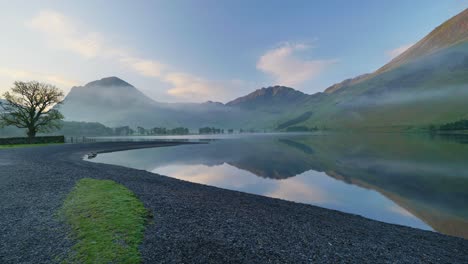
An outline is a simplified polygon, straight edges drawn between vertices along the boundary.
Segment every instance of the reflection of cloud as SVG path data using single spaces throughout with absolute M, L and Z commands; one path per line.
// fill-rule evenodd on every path
M 266 196 L 288 200 L 309 203 L 317 203 L 329 202 L 329 199 L 324 191 L 314 186 L 304 183 L 299 180 L 293 179 L 289 179 L 282 181 L 278 181 L 277 189 L 270 193 L 265 194 Z
M 406 217 L 416 218 L 415 216 L 403 208 L 396 205 L 394 205 L 388 208 L 389 212 L 390 211 Z
M 170 165 L 157 168 L 152 172 L 164 175 L 187 181 L 229 189 L 245 191 L 270 197 L 293 201 L 318 204 L 331 201 L 331 199 L 323 190 L 316 186 L 309 183 L 303 179 L 297 179 L 293 178 L 285 180 L 279 180 L 265 179 L 257 176 L 247 171 L 241 170 L 226 163 L 214 166 L 198 165 Z
M 262 181 L 262 179 L 254 176 L 250 172 L 243 171 L 224 163 L 224 164 L 215 166 L 197 165 L 171 165 L 158 168 L 152 171 L 159 174 L 166 175 L 179 179 L 187 181 L 209 185 L 226 188 L 231 188 L 238 189 L 252 184 L 256 184 Z

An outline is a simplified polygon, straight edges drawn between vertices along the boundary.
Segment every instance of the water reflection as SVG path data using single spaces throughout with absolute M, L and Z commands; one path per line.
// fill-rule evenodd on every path
M 454 137 L 402 135 L 368 135 L 361 137 L 346 135 L 321 136 L 315 135 L 298 135 L 292 136 L 278 135 L 262 137 L 227 139 L 200 145 L 186 145 L 173 147 L 135 150 L 98 155 L 94 161 L 115 164 L 142 169 L 184 180 L 299 202 L 307 203 L 360 215 L 377 220 L 425 229 L 431 229 L 444 233 L 468 238 L 468 164 L 465 159 L 468 155 L 468 143 L 463 136 Z

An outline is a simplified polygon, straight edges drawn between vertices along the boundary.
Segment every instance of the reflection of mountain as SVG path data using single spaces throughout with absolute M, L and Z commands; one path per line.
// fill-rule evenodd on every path
M 366 138 L 366 142 L 359 138 L 325 137 L 318 139 L 311 137 L 304 141 L 298 140 L 297 144 L 302 144 L 316 150 L 315 158 L 329 176 L 342 181 L 365 188 L 375 190 L 393 201 L 438 231 L 443 233 L 468 238 L 468 208 L 466 204 L 468 200 L 468 172 L 466 162 L 463 158 L 468 156 L 468 148 L 464 145 L 451 141 L 422 139 L 417 137 L 387 136 Z
M 361 187 L 377 191 L 429 225 L 434 229 L 443 233 L 468 238 L 468 205 L 468 166 L 465 159 L 468 155 L 468 148 L 465 143 L 468 136 L 445 137 L 386 135 L 359 137 L 335 135 L 337 136 L 306 136 L 283 138 L 233 140 L 206 147 L 217 149 L 216 153 L 207 151 L 204 158 L 208 160 L 216 159 L 264 178 L 283 179 L 295 176 L 309 170 L 324 171 L 332 178 Z
M 276 139 L 255 141 L 251 140 L 245 143 L 249 146 L 246 150 L 245 145 L 238 147 L 236 152 L 234 153 L 234 158 L 227 162 L 229 164 L 240 169 L 248 171 L 260 177 L 275 179 L 283 179 L 290 178 L 309 170 L 313 167 L 314 160 L 311 159 L 301 150 L 290 148 L 285 151 L 285 142 L 292 142 L 287 139 Z
M 321 136 L 317 135 L 273 137 L 254 137 L 231 140 L 223 140 L 204 145 L 188 145 L 166 148 L 162 151 L 157 149 L 138 150 L 140 154 L 136 156 L 129 152 L 121 152 L 118 164 L 152 171 L 156 168 L 171 165 L 199 165 L 214 166 L 226 163 L 239 169 L 244 170 L 263 178 L 284 179 L 296 176 L 310 170 L 325 172 L 329 176 L 340 181 L 364 188 L 374 190 L 391 200 L 436 230 L 443 233 L 468 238 L 468 205 L 468 166 L 465 161 L 468 156 L 468 145 L 459 142 L 467 142 L 460 136 L 454 138 L 408 135 L 367 135 L 358 137 L 348 134 Z
M 326 174 L 331 177 L 363 188 L 375 190 L 388 198 L 415 216 L 423 221 L 437 231 L 446 234 L 468 238 L 468 221 L 455 215 L 446 213 L 442 210 L 434 210 L 430 204 L 422 204 L 417 201 L 411 200 L 394 193 L 385 190 L 377 186 L 372 185 L 357 179 L 347 178 L 332 171 L 326 172 Z
M 326 174 L 331 177 L 338 180 L 364 188 L 375 190 L 394 202 L 404 209 L 423 221 L 437 231 L 446 234 L 468 238 L 468 221 L 453 214 L 448 214 L 442 210 L 432 208 L 430 204 L 423 204 L 417 201 L 411 200 L 394 193 L 388 191 L 379 187 L 357 179 L 345 177 L 333 171 L 327 171 Z
M 201 146 L 198 145 L 192 146 L 177 147 L 165 149 L 164 153 L 148 153 L 147 157 L 142 157 L 142 160 L 133 161 L 130 163 L 142 163 L 146 158 L 148 164 L 139 164 L 135 167 L 144 168 L 150 170 L 157 167 L 175 164 L 179 164 L 196 165 L 201 164 L 209 166 L 219 165 L 226 163 L 239 169 L 244 170 L 263 178 L 280 179 L 284 179 L 295 176 L 309 170 L 313 167 L 318 168 L 318 164 L 314 164 L 315 160 L 310 158 L 303 150 L 294 148 L 285 148 L 290 140 L 274 138 L 253 139 L 224 140 Z M 132 159 L 131 155 L 127 158 Z

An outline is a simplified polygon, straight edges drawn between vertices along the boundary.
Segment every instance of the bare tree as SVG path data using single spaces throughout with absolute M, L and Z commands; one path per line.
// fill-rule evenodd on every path
M 3 126 L 13 125 L 19 128 L 26 128 L 28 137 L 31 139 L 39 132 L 47 132 L 60 128 L 60 120 L 64 118 L 62 114 L 57 109 L 53 108 L 56 104 L 61 104 L 64 96 L 63 92 L 56 87 L 52 85 L 35 81 L 27 82 L 20 82 L 16 81 L 10 92 L 5 92 L 3 95 L 6 101 L 0 103 L 4 111 L 0 115 L 0 125 Z

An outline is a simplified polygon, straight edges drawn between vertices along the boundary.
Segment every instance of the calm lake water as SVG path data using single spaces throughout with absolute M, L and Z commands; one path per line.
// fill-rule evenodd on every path
M 314 205 L 360 215 L 372 219 L 468 238 L 468 137 L 461 136 L 399 135 L 349 135 L 273 134 L 263 135 L 224 136 L 207 144 L 199 144 L 135 150 L 101 154 L 91 161 L 132 167 L 188 181 Z

